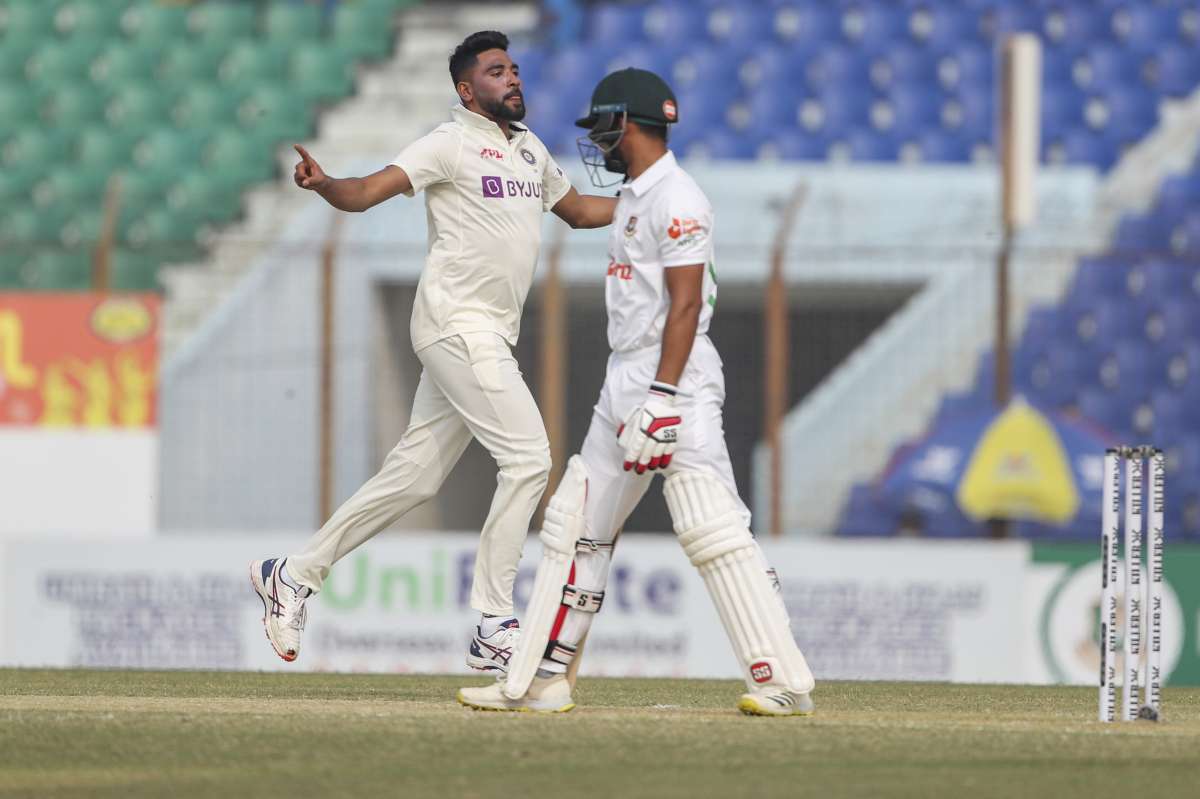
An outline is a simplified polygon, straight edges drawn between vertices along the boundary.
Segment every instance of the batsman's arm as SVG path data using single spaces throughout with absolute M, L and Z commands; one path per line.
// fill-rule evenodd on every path
M 604 227 L 612 223 L 617 201 L 616 198 L 593 195 L 581 195 L 573 187 L 550 209 L 573 229 L 587 229 Z
M 664 330 L 659 363 L 655 381 L 675 386 L 679 385 L 695 339 L 702 302 L 704 264 L 685 265 L 665 268 L 665 278 L 670 304 Z
M 362 212 L 396 195 L 412 191 L 411 181 L 405 171 L 397 166 L 391 165 L 364 177 L 334 178 L 327 175 L 316 161 L 299 145 L 293 145 L 302 158 L 295 166 L 294 180 L 299 187 L 314 191 L 334 207 L 347 212 Z

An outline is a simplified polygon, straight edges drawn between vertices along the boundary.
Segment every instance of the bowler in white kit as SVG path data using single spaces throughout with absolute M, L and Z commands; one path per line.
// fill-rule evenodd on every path
M 520 633 L 513 606 L 513 586 L 530 519 L 545 489 L 552 461 L 541 415 L 512 354 L 539 253 L 542 215 L 551 210 L 574 228 L 599 228 L 612 222 L 614 198 L 581 195 L 573 189 L 538 137 L 518 122 L 526 115 L 518 66 L 508 57 L 506 36 L 487 30 L 467 37 L 450 58 L 450 73 L 461 102 L 451 109 L 451 120 L 409 145 L 390 165 L 364 178 L 330 178 L 301 146 L 294 176 L 297 186 L 314 191 L 340 211 L 363 211 L 397 195 L 425 193 L 429 231 L 427 259 L 420 278 L 411 321 L 411 343 L 423 367 L 407 429 L 378 472 L 333 514 L 298 553 L 252 562 L 250 579 L 264 606 L 264 626 L 274 650 L 286 661 L 296 660 L 306 619 L 305 600 L 320 589 L 334 563 L 415 507 L 435 495 L 473 436 L 488 450 L 498 465 L 497 488 L 479 539 L 470 605 L 482 614 L 466 658 L 470 667 L 504 671 Z
M 521 640 L 504 680 L 486 687 L 461 689 L 459 702 L 478 709 L 560 712 L 572 709 L 574 677 L 590 623 L 602 605 L 612 554 L 621 528 L 659 470 L 665 474 L 664 493 L 678 539 L 704 579 L 742 669 L 747 688 L 737 707 L 753 715 L 808 715 L 814 679 L 791 634 L 787 613 L 764 557 L 749 530 L 750 513 L 738 494 L 723 433 L 722 409 L 726 393 L 720 356 L 706 334 L 716 306 L 717 287 L 713 253 L 713 213 L 708 199 L 667 148 L 667 131 L 679 115 L 674 94 L 660 77 L 644 70 L 624 69 L 604 77 L 593 93 L 589 115 L 576 123 L 590 131 L 580 142 L 585 162 L 598 186 L 601 167 L 624 178 L 609 239 L 606 290 L 610 355 L 606 377 L 580 454 L 573 457 L 547 509 L 541 537 L 543 548 Z

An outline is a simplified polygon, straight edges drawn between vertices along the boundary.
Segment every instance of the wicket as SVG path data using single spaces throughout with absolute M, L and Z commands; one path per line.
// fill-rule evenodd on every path
M 1099 721 L 1115 722 L 1117 714 L 1117 633 L 1118 623 L 1116 587 L 1120 557 L 1121 513 L 1121 467 L 1124 463 L 1125 490 L 1124 513 L 1125 546 L 1123 688 L 1120 717 L 1124 722 L 1139 718 L 1157 720 L 1160 711 L 1162 674 L 1161 669 L 1162 639 L 1165 461 L 1162 451 L 1149 445 L 1108 449 L 1104 459 L 1101 546 L 1102 579 L 1101 583 L 1100 624 L 1101 659 L 1099 683 Z M 1143 545 L 1144 488 L 1146 460 L 1150 469 L 1150 500 L 1147 548 Z

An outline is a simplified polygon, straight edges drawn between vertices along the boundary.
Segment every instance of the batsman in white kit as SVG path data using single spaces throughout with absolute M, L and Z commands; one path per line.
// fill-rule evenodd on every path
M 576 228 L 596 228 L 612 223 L 614 198 L 579 195 L 532 131 L 516 123 L 526 115 L 518 66 L 508 57 L 506 36 L 490 30 L 468 36 L 450 58 L 450 73 L 461 102 L 450 111 L 453 119 L 408 146 L 391 165 L 364 178 L 331 179 L 302 147 L 294 178 L 298 186 L 315 191 L 340 211 L 362 211 L 399 194 L 426 193 L 429 251 L 417 290 L 411 322 L 412 345 L 423 367 L 407 429 L 378 472 L 341 506 L 297 554 L 252 562 L 250 582 L 264 604 L 264 624 L 270 644 L 284 661 L 296 660 L 307 615 L 305 601 L 320 589 L 334 563 L 412 509 L 435 495 L 473 436 L 479 440 L 498 464 L 497 488 L 479 538 L 470 602 L 482 615 L 466 654 L 469 667 L 504 671 L 520 633 L 513 606 L 513 586 L 530 520 L 545 489 L 552 460 L 542 418 L 512 353 L 538 256 L 543 213 L 550 210 Z
M 747 688 L 737 707 L 752 715 L 809 715 L 814 678 L 792 635 L 787 612 L 764 557 L 750 531 L 750 513 L 738 495 L 723 434 L 722 411 L 725 393 L 721 358 L 706 334 L 714 312 L 717 290 L 713 260 L 713 213 L 707 198 L 667 148 L 667 129 L 679 117 L 675 97 L 665 82 L 652 72 L 627 68 L 604 77 L 593 92 L 589 115 L 576 123 L 590 132 L 579 140 L 584 161 L 598 186 L 601 167 L 624 177 L 610 236 L 606 296 L 610 354 L 606 376 L 581 453 L 571 458 L 558 488 L 549 502 L 541 532 L 542 554 L 524 621 L 524 631 L 505 678 L 487 686 L 460 689 L 458 700 L 473 709 L 560 712 L 574 708 L 572 693 L 581 645 L 603 602 L 613 549 L 621 528 L 658 471 L 665 475 L 664 493 L 678 540 L 705 582 L 742 669 Z

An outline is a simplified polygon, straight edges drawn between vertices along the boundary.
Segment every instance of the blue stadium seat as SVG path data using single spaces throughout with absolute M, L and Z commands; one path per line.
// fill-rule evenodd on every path
M 841 34 L 846 41 L 864 49 L 873 50 L 899 40 L 907 35 L 908 19 L 904 9 L 880 3 L 859 3 L 844 6 L 841 17 Z
M 1147 341 L 1140 336 L 1117 341 L 1103 360 L 1100 369 L 1101 382 L 1106 389 L 1127 394 L 1145 393 L 1160 384 L 1167 370 L 1167 352 Z
M 981 87 L 992 85 L 995 63 L 995 58 L 990 48 L 981 44 L 961 44 L 941 54 L 938 63 L 938 81 L 945 90 L 959 89 L 960 86 Z
M 832 46 L 824 49 L 807 62 L 805 76 L 810 87 L 815 91 L 858 93 L 868 91 L 870 86 L 870 77 L 869 66 L 858 51 L 844 46 Z
M 852 487 L 850 495 L 837 526 L 837 535 L 848 537 L 883 537 L 895 535 L 896 530 L 896 519 L 876 501 L 874 489 L 870 486 L 861 484 Z
M 768 138 L 795 129 L 798 123 L 800 104 L 804 98 L 789 98 L 766 88 L 752 93 L 742 100 L 748 117 L 745 129 L 748 133 Z
M 1091 47 L 1072 57 L 1072 71 L 1075 82 L 1081 88 L 1096 91 L 1104 91 L 1116 86 L 1136 87 L 1144 92 L 1140 77 L 1145 55 L 1121 47 L 1100 45 Z
M 727 52 L 733 49 L 755 50 L 767 45 L 773 39 L 774 15 L 771 9 L 760 5 L 727 1 L 714 5 L 707 15 L 706 25 L 709 39 Z
M 940 115 L 941 125 L 944 130 L 953 132 L 975 141 L 983 140 L 990 141 L 993 134 L 993 109 L 990 92 L 982 92 L 968 89 L 948 98 L 943 102 Z
M 1176 297 L 1157 295 L 1146 298 L 1152 303 L 1146 324 L 1147 337 L 1151 340 L 1166 345 L 1190 338 L 1200 339 L 1200 303 L 1193 297 L 1188 295 L 1186 288 L 1180 288 L 1180 296 Z
M 1130 441 L 1134 440 L 1133 410 L 1133 402 L 1123 395 L 1097 388 L 1087 388 L 1080 392 L 1078 404 L 1079 413 L 1086 420 L 1098 426 L 1117 440 Z
M 1119 223 L 1112 247 L 1113 250 L 1124 255 L 1134 257 L 1167 253 L 1171 248 L 1171 232 L 1160 219 L 1152 215 L 1123 217 Z
M 741 61 L 738 67 L 738 76 L 743 86 L 750 90 L 761 88 L 767 91 L 778 93 L 781 89 L 789 91 L 798 91 L 804 87 L 799 85 L 804 74 L 805 61 L 791 48 L 779 47 L 768 47 L 754 53 Z
M 828 138 L 818 133 L 801 132 L 796 134 L 778 135 L 764 142 L 760 151 L 765 154 L 785 160 L 794 161 L 827 161 L 830 142 Z
M 1014 383 L 1029 395 L 1030 399 L 1045 407 L 1062 408 L 1074 404 L 1080 391 L 1097 384 L 1097 373 L 1089 368 L 1089 361 L 1086 353 L 1081 353 L 1078 348 L 1056 339 L 1035 349 L 1018 348 L 1014 358 Z
M 924 46 L 938 50 L 959 45 L 963 40 L 977 36 L 974 13 L 953 3 L 921 2 L 911 9 L 907 22 L 909 35 Z
M 937 98 L 927 91 L 909 87 L 898 87 L 888 94 L 885 101 L 890 119 L 890 125 L 881 125 L 873 113 L 872 123 L 877 129 L 890 130 L 896 137 L 917 139 L 923 131 L 936 127 L 940 118 L 940 108 Z
M 901 141 L 888 134 L 859 128 L 852 131 L 843 138 L 848 147 L 851 160 L 868 162 L 875 161 L 895 161 L 899 157 Z
M 1047 163 L 1090 164 L 1102 169 L 1107 169 L 1115 164 L 1123 153 L 1120 141 L 1115 137 L 1080 127 L 1060 133 L 1057 139 L 1046 140 L 1043 149 L 1043 156 Z
M 840 19 L 837 8 L 833 4 L 819 0 L 795 0 L 791 2 L 776 3 L 774 11 L 773 29 L 776 39 L 789 46 L 809 49 L 826 45 L 837 37 L 840 31 Z
M 664 73 L 678 96 L 687 95 L 706 95 L 710 101 L 725 105 L 735 99 L 739 92 L 739 85 L 730 73 L 731 69 L 729 63 L 717 58 L 713 58 L 702 51 L 684 54 L 674 60 L 669 72 Z M 683 111 L 681 102 L 680 109 L 681 115 Z
M 829 138 L 840 136 L 857 127 L 865 127 L 869 122 L 871 96 L 865 93 L 857 94 L 831 89 L 803 101 L 800 107 L 800 122 L 803 129 L 810 133 L 820 133 Z
M 936 56 L 926 49 L 910 45 L 892 47 L 871 62 L 870 77 L 876 88 L 884 91 L 900 86 L 908 88 L 912 91 L 918 91 L 928 96 L 932 94 L 931 87 L 936 81 L 938 66 Z
M 1195 398 L 1168 391 L 1155 393 L 1152 399 L 1153 423 L 1151 430 L 1151 440 L 1161 446 L 1166 442 L 1175 442 L 1192 435 L 1200 428 L 1200 405 Z M 1200 481 L 1200 472 L 1192 479 Z
M 671 84 L 673 89 L 678 91 L 684 88 L 677 80 L 673 80 L 673 72 L 678 56 L 678 51 L 672 48 L 644 43 L 635 43 L 614 47 L 613 53 L 604 61 L 606 73 L 630 67 L 634 67 L 651 71 L 661 76 Z M 714 70 L 710 65 L 712 60 L 701 54 L 695 60 L 698 70 L 706 75 L 710 75 Z M 724 67 L 724 75 L 728 75 L 728 67 Z
M 1047 308 L 1035 308 L 1029 315 L 1022 336 L 1021 345 L 1036 348 L 1044 347 L 1055 341 L 1069 339 L 1073 333 L 1069 326 L 1069 322 L 1060 314 L 1057 306 Z
M 1041 30 L 1041 15 L 1036 8 L 1010 3 L 1000 3 L 986 7 L 980 15 L 977 28 L 983 37 L 990 41 L 1000 42 L 1005 34 L 1021 32 L 1037 33 Z
M 1172 175 L 1165 179 L 1159 191 L 1158 200 L 1155 211 L 1156 215 L 1166 218 L 1177 219 L 1183 216 L 1189 211 L 1195 209 L 1200 210 L 1200 174 L 1192 173 L 1184 175 Z
M 1047 83 L 1042 87 L 1041 108 L 1042 134 L 1044 139 L 1049 140 L 1060 138 L 1069 131 L 1078 128 L 1084 123 L 1084 108 L 1088 97 L 1074 85 L 1059 83 Z
M 672 45 L 679 42 L 695 44 L 707 40 L 707 19 L 705 14 L 699 13 L 689 3 L 676 0 L 672 2 L 662 2 L 647 6 L 642 19 L 643 34 L 648 41 L 660 44 Z
M 1091 42 L 1106 35 L 1105 14 L 1098 12 L 1093 3 L 1077 3 L 1055 3 L 1048 8 L 1042 20 L 1041 31 L 1047 44 L 1057 47 L 1066 47 L 1082 42 Z
M 971 160 L 972 150 L 972 142 L 965 137 L 942 131 L 934 130 L 922 133 L 918 138 L 917 143 L 922 160 L 929 162 L 967 162 Z
M 1200 406 L 1200 341 L 1193 339 L 1177 342 L 1167 342 L 1168 351 L 1166 388 L 1189 397 Z
M 1129 293 L 1128 286 L 1133 267 L 1129 258 L 1107 256 L 1085 258 L 1081 260 L 1068 293 L 1068 298 L 1072 304 L 1078 306 L 1123 296 Z
M 1158 120 L 1158 99 L 1139 86 L 1125 88 L 1121 87 L 1106 87 L 1102 94 L 1091 96 L 1085 109 L 1085 118 L 1093 128 L 1106 130 L 1113 134 L 1131 140 L 1139 138 L 1151 130 Z M 1105 109 L 1103 124 L 1099 120 L 1099 115 L 1092 115 L 1097 102 L 1102 103 Z
M 586 106 L 591 90 L 605 74 L 606 59 L 611 53 L 608 48 L 600 47 L 580 46 L 557 52 L 543 67 L 545 74 L 551 77 L 555 85 L 570 90 L 571 94 L 579 94 L 582 99 L 571 104 L 572 109 Z
M 1113 11 L 1110 17 L 1110 31 L 1114 38 L 1124 46 L 1143 51 L 1154 49 L 1175 37 L 1179 13 L 1177 8 L 1157 7 L 1147 3 L 1137 3 L 1131 2 L 1122 4 Z
M 1183 97 L 1193 91 L 1200 82 L 1200 60 L 1196 56 L 1195 48 L 1181 45 L 1172 45 L 1158 48 L 1151 55 L 1146 73 L 1147 83 L 1159 92 L 1169 97 Z
M 677 92 L 679 122 L 676 128 L 699 128 L 707 130 L 725 125 L 727 112 L 730 102 L 725 97 L 705 91 L 701 85 L 692 89 Z
M 590 8 L 585 29 L 590 42 L 607 45 L 636 43 L 643 38 L 643 14 L 645 7 L 641 5 L 628 5 L 613 3 L 597 3 Z
M 756 157 L 759 143 L 754 137 L 724 129 L 716 129 L 710 131 L 690 145 L 686 153 L 690 156 L 697 156 L 716 159 L 748 160 Z
M 1179 300 L 1193 302 L 1200 300 L 1200 296 L 1197 292 L 1197 267 L 1192 264 L 1161 258 L 1149 258 L 1138 264 L 1131 273 L 1130 278 L 1131 285 L 1136 283 L 1142 296 L 1149 302 L 1174 301 Z

